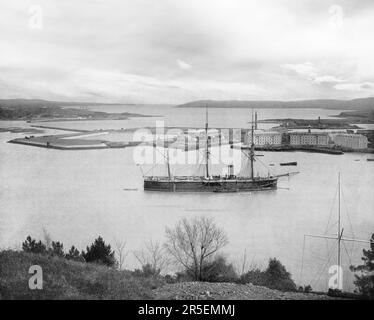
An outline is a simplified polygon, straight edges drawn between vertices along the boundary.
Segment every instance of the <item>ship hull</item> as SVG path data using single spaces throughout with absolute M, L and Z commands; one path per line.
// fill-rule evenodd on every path
M 160 180 L 154 179 L 144 180 L 144 190 L 149 191 L 181 192 L 243 192 L 254 191 L 273 190 L 277 189 L 277 178 L 262 178 L 260 179 L 250 179 L 216 180 L 200 179 L 202 180 L 178 180 L 174 179 L 168 180 Z

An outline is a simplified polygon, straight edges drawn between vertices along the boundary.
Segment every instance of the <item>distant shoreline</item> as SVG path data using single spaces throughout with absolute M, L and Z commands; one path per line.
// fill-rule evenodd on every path
M 374 111 L 374 97 L 369 97 L 367 98 L 355 99 L 347 100 L 325 99 L 298 100 L 292 101 L 262 100 L 250 100 L 246 101 L 242 100 L 224 100 L 220 101 L 216 100 L 204 100 L 194 101 L 175 106 L 178 108 L 229 108 L 260 109 L 315 109 L 336 110 L 357 111 L 370 110 Z
M 101 111 L 95 111 L 85 108 L 86 104 L 77 105 L 72 103 L 68 104 L 60 104 L 55 102 L 43 101 L 26 101 L 22 100 L 18 102 L 15 100 L 0 100 L 0 120 L 13 121 L 41 122 L 64 121 L 83 121 L 106 120 L 128 120 L 129 118 L 140 117 L 154 117 L 156 116 L 143 114 L 127 112 L 116 113 L 112 113 Z

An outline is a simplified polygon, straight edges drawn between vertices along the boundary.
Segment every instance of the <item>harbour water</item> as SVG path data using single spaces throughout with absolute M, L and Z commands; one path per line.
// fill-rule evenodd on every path
M 349 153 L 342 155 L 332 155 L 297 152 L 291 153 L 262 152 L 261 162 L 277 164 L 271 170 L 278 172 L 285 169 L 278 166 L 280 162 L 297 161 L 299 174 L 289 179 L 280 179 L 278 191 L 246 193 L 214 194 L 181 194 L 149 192 L 143 192 L 141 171 L 134 162 L 132 148 L 120 149 L 77 151 L 63 151 L 9 144 L 5 141 L 26 135 L 25 133 L 0 133 L 0 248 L 18 247 L 28 235 L 41 239 L 45 231 L 54 239 L 63 242 L 66 249 L 73 244 L 82 250 L 99 235 L 111 244 L 116 240 L 126 240 L 130 253 L 125 263 L 128 268 L 139 267 L 130 251 L 141 249 L 146 240 L 164 241 L 165 226 L 172 226 L 183 217 L 202 215 L 214 217 L 217 223 L 226 230 L 229 240 L 224 252 L 231 261 L 238 264 L 246 249 L 249 264 L 265 267 L 269 258 L 276 257 L 284 264 L 298 284 L 311 284 L 313 289 L 326 290 L 329 276 L 328 268 L 336 262 L 337 243 L 332 240 L 306 238 L 302 279 L 300 277 L 304 234 L 336 234 L 337 206 L 336 192 L 338 172 L 342 174 L 342 220 L 345 235 L 368 240 L 374 231 L 374 199 L 373 195 L 374 163 L 365 161 L 370 155 Z M 89 129 L 103 129 L 154 126 L 156 119 L 164 120 L 167 126 L 191 126 L 202 127 L 205 112 L 201 109 L 179 109 L 168 106 L 155 108 L 151 106 L 112 106 L 119 112 L 132 112 L 162 116 L 158 118 L 135 118 L 130 120 L 104 121 L 53 122 L 47 124 L 59 127 Z M 250 112 L 244 109 L 212 109 L 209 113 L 211 127 L 248 127 Z M 323 118 L 338 114 L 338 110 L 323 110 L 268 109 L 259 111 L 259 119 L 288 117 L 301 118 Z M 347 243 L 343 249 L 344 289 L 353 291 L 353 276 L 347 267 L 351 264 L 359 264 L 363 249 L 368 245 L 357 243 Z M 1 127 L 31 125 L 24 122 L 0 122 Z M 44 134 L 56 134 L 57 130 L 46 130 Z

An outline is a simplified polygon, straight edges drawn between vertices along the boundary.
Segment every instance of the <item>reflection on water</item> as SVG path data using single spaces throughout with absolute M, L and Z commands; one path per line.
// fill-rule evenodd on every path
M 225 251 L 231 260 L 238 261 L 246 248 L 249 260 L 265 266 L 269 257 L 277 257 L 293 275 L 295 280 L 299 282 L 304 234 L 320 234 L 325 232 L 329 221 L 328 234 L 336 234 L 337 203 L 333 201 L 336 190 L 338 172 L 341 172 L 343 189 L 342 216 L 345 235 L 367 240 L 374 231 L 372 184 L 374 176 L 373 162 L 366 162 L 367 155 L 358 154 L 330 155 L 297 152 L 293 153 L 277 153 L 263 152 L 262 162 L 276 164 L 273 170 L 280 172 L 279 162 L 297 161 L 299 174 L 290 179 L 284 178 L 279 182 L 280 189 L 272 192 L 263 192 L 219 194 L 183 194 L 144 192 L 142 188 L 142 177 L 139 168 L 133 163 L 133 149 L 94 150 L 69 152 L 36 148 L 5 143 L 23 134 L 0 133 L 0 247 L 18 246 L 29 234 L 42 239 L 44 227 L 54 239 L 64 242 L 65 248 L 74 245 L 83 248 L 99 235 L 113 244 L 114 239 L 126 239 L 130 250 L 138 250 L 147 239 L 163 240 L 165 227 L 174 225 L 180 218 L 198 215 L 212 216 L 227 232 L 230 242 Z M 311 283 L 313 288 L 325 290 L 327 285 L 328 267 L 336 263 L 336 242 L 320 239 L 306 239 L 305 250 L 303 284 Z M 348 243 L 343 251 L 344 275 L 346 289 L 353 289 L 351 275 L 347 268 L 350 263 L 359 264 L 364 244 Z M 130 254 L 125 264 L 130 268 L 136 267 L 136 262 Z M 196 124 L 201 122 L 201 117 L 187 121 Z M 68 127 L 80 123 L 63 123 Z M 235 119 L 237 125 L 244 119 Z M 330 254 L 331 260 L 326 263 Z M 143 118 L 147 122 L 151 118 Z

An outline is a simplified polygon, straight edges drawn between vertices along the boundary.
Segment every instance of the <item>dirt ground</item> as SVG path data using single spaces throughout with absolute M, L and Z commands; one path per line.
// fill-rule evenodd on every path
M 156 299 L 179 300 L 219 300 L 223 299 L 234 300 L 329 300 L 334 298 L 326 295 L 310 293 L 287 292 L 283 292 L 249 284 L 219 283 L 195 282 L 181 282 L 183 283 L 169 284 L 152 291 Z

